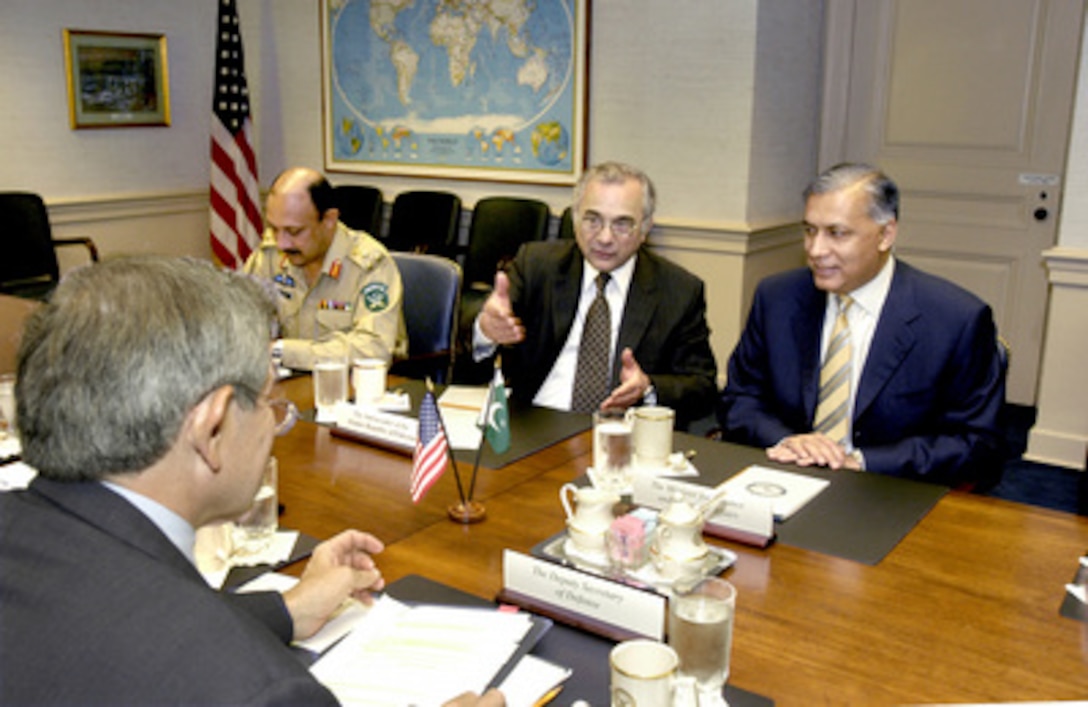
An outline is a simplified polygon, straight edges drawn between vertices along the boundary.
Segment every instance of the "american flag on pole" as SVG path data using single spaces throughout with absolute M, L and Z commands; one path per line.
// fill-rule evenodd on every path
M 239 268 L 259 242 L 262 229 L 256 159 L 251 146 L 251 126 L 248 91 L 244 67 L 244 55 L 235 0 L 219 0 L 219 13 L 211 137 L 210 233 L 213 253 L 220 263 L 231 268 Z
M 416 504 L 430 488 L 443 474 L 448 464 L 448 443 L 440 421 L 438 408 L 433 392 L 427 389 L 421 404 L 419 419 L 419 433 L 414 455 L 411 479 L 411 499 Z

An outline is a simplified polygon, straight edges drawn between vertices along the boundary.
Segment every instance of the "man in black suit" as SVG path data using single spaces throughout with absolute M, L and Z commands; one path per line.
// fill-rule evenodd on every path
M 369 534 L 349 530 L 318 546 L 297 585 L 287 593 L 223 594 L 210 588 L 193 564 L 194 528 L 238 515 L 250 505 L 259 486 L 277 428 L 269 338 L 276 311 L 256 282 L 195 260 L 143 257 L 105 262 L 73 272 L 28 320 L 19 353 L 16 394 L 24 459 L 40 473 L 27 489 L 0 494 L 0 704 L 336 704 L 335 699 L 287 648 L 288 641 L 315 633 L 349 595 L 366 601 L 384 582 L 371 557 L 383 544 Z
M 600 408 L 625 408 L 645 402 L 674 407 L 680 427 L 710 412 L 716 392 L 716 365 L 709 343 L 703 281 L 643 247 L 653 224 L 655 193 L 651 180 L 638 168 L 610 161 L 586 170 L 574 191 L 573 221 L 576 239 L 530 243 L 521 247 L 508 271 L 496 274 L 495 287 L 475 323 L 474 346 L 477 359 L 487 356 L 500 345 L 512 347 L 504 355 L 504 364 L 514 395 L 546 407 L 587 412 Z M 582 402 L 574 391 L 583 386 L 577 370 L 584 329 L 598 291 L 598 276 L 607 274 L 602 286 L 610 317 L 601 391 Z

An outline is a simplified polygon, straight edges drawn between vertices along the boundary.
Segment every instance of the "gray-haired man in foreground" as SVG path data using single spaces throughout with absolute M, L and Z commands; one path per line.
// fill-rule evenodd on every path
M 25 460 L 40 472 L 27 490 L 0 494 L 0 704 L 336 704 L 336 700 L 287 648 L 288 641 L 314 634 L 349 595 L 366 601 L 384 582 L 371 557 L 383 544 L 369 534 L 349 530 L 318 546 L 296 587 L 285 593 L 223 594 L 208 587 L 192 562 L 195 527 L 235 516 L 252 502 L 277 429 L 269 351 L 270 324 L 276 313 L 256 282 L 195 260 L 143 257 L 101 263 L 72 273 L 27 323 L 18 358 L 18 415 Z M 496 692 L 480 704 L 503 704 Z M 476 704 L 476 696 L 464 695 L 457 704 Z

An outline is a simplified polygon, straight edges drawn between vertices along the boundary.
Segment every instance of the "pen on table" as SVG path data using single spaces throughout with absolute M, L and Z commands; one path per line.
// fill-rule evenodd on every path
M 562 683 L 553 688 L 542 696 L 542 697 L 533 704 L 533 707 L 542 707 L 550 702 L 560 693 L 563 688 Z

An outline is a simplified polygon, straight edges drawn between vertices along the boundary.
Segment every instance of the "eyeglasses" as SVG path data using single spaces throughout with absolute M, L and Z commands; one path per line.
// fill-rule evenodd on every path
M 301 415 L 296 405 L 292 402 L 286 399 L 273 399 L 268 403 L 274 414 L 275 424 L 274 434 L 277 436 L 282 436 L 291 430 Z
M 613 235 L 620 237 L 626 237 L 632 234 L 637 228 L 639 224 L 636 220 L 630 217 L 624 216 L 612 220 L 607 223 Z M 591 235 L 595 235 L 601 232 L 606 224 L 606 220 L 597 213 L 590 212 L 583 215 L 581 219 L 581 226 L 584 231 Z

